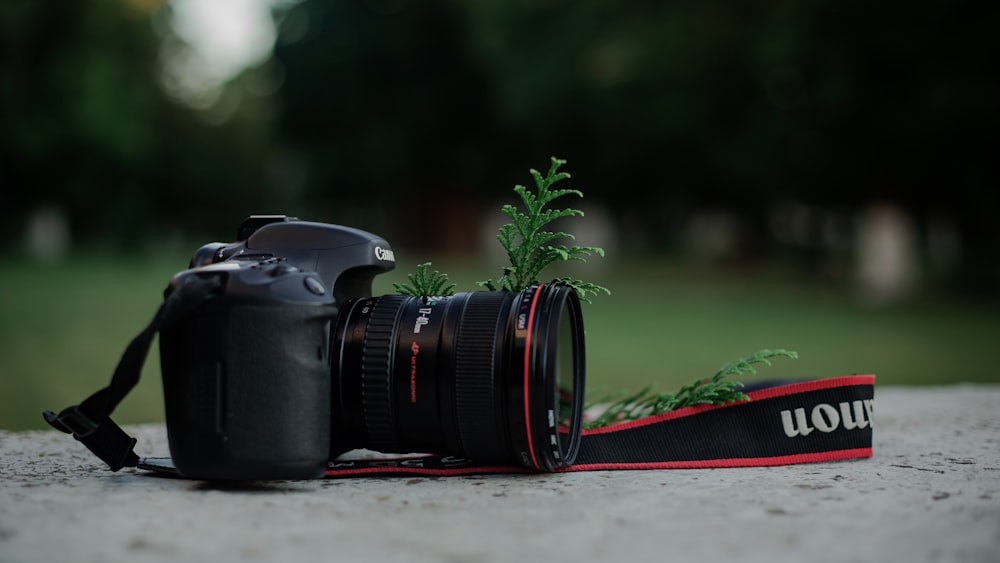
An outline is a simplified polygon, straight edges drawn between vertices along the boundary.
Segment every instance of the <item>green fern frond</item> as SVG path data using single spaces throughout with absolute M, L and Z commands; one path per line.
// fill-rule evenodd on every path
M 756 374 L 756 370 L 752 364 L 760 364 L 771 365 L 770 358 L 781 357 L 796 359 L 798 356 L 797 352 L 780 349 L 773 350 L 767 349 L 763 349 L 758 351 L 749 357 L 735 360 L 728 363 L 722 367 L 713 379 L 731 376 L 741 376 L 747 374 Z
M 489 289 L 517 292 L 540 282 L 542 272 L 553 263 L 572 260 L 585 262 L 587 257 L 593 255 L 604 256 L 604 251 L 597 247 L 555 245 L 551 243 L 563 239 L 573 240 L 573 235 L 565 232 L 542 230 L 546 225 L 560 218 L 582 216 L 583 212 L 572 208 L 558 209 L 545 207 L 555 200 L 566 195 L 584 196 L 581 191 L 573 189 L 552 189 L 552 185 L 571 177 L 568 172 L 559 172 L 559 168 L 567 161 L 552 157 L 550 168 L 544 176 L 535 169 L 529 170 L 535 184 L 534 193 L 522 185 L 516 185 L 513 190 L 519 195 L 525 212 L 513 205 L 504 205 L 500 210 L 512 220 L 500 228 L 497 239 L 506 252 L 511 265 L 504 268 L 503 273 L 500 277 L 477 282 L 479 286 Z M 564 278 L 555 282 L 570 286 L 577 290 L 580 297 L 585 299 L 588 293 L 611 293 L 607 289 L 597 285 Z
M 718 405 L 750 400 L 748 396 L 739 390 L 743 387 L 743 383 L 727 379 L 728 377 L 757 373 L 754 364 L 771 365 L 770 359 L 776 357 L 798 358 L 795 351 L 762 349 L 747 357 L 735 360 L 726 364 L 711 378 L 698 380 L 682 387 L 675 393 L 655 393 L 651 384 L 634 394 L 624 397 L 613 398 L 605 397 L 590 403 L 588 410 L 607 404 L 599 415 L 585 423 L 586 428 L 596 428 L 655 415 L 686 407 L 704 404 Z
M 595 295 L 602 293 L 609 295 L 611 294 L 610 290 L 599 285 L 575 279 L 565 277 L 554 280 L 553 283 L 573 288 L 577 293 L 581 300 L 590 303 L 591 301 L 587 294 Z
M 436 270 L 428 274 L 428 268 L 433 263 L 428 262 L 417 265 L 416 273 L 407 275 L 410 284 L 404 284 L 392 283 L 398 293 L 420 297 L 426 302 L 428 298 L 435 296 L 449 296 L 454 294 L 455 284 L 449 283 L 448 276 Z

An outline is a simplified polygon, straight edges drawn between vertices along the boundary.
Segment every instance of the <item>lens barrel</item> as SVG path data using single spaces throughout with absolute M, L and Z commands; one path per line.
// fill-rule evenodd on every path
M 429 298 L 394 295 L 349 300 L 342 308 L 332 338 L 333 413 L 331 451 L 335 454 L 359 447 L 385 452 L 426 452 L 454 454 L 483 463 L 514 464 L 548 472 L 572 464 L 579 448 L 582 419 L 585 372 L 584 334 L 580 302 L 575 290 L 563 286 L 539 284 L 517 293 L 484 291 Z

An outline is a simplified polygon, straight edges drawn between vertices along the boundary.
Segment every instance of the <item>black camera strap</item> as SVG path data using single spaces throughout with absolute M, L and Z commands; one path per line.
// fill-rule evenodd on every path
M 58 414 L 48 410 L 43 413 L 45 420 L 56 429 L 72 435 L 106 463 L 113 472 L 124 467 L 138 466 L 140 460 L 133 450 L 136 440 L 125 433 L 110 417 L 111 413 L 139 381 L 142 368 L 153 340 L 159 330 L 181 318 L 221 292 L 222 282 L 218 275 L 206 276 L 189 276 L 184 283 L 166 297 L 148 326 L 130 342 L 116 367 L 109 385 L 96 392 L 79 404 L 65 408 Z
M 584 431 L 576 463 L 559 471 L 715 468 L 785 465 L 872 457 L 872 427 L 874 375 L 856 375 L 784 384 L 757 384 L 761 388 L 748 392 L 749 400 L 721 405 L 700 405 L 611 426 Z M 485 465 L 454 456 L 431 455 L 334 460 L 330 462 L 326 477 L 343 477 L 369 475 L 423 475 L 438 476 L 501 473 L 532 473 L 530 469 L 508 466 Z
M 722 405 L 700 405 L 611 426 L 584 431 L 579 453 L 575 464 L 557 471 L 683 469 L 773 466 L 867 458 L 872 456 L 872 436 L 874 375 L 849 376 L 781 384 L 758 384 L 747 394 L 750 400 Z M 326 478 L 393 476 L 453 476 L 487 474 L 536 473 L 531 468 L 509 465 L 483 464 L 453 455 L 419 455 L 387 456 L 372 454 L 368 457 L 346 456 L 329 462 Z M 176 473 L 170 458 L 142 458 L 139 467 L 164 473 Z
M 597 429 L 584 430 L 576 463 L 560 471 L 704 468 L 781 465 L 872 457 L 873 375 L 850 376 L 771 385 L 759 384 L 747 393 L 749 400 L 721 405 L 700 405 Z M 45 421 L 60 431 L 71 434 L 115 471 L 127 466 L 167 473 L 176 473 L 170 458 L 139 458 L 133 451 L 136 440 L 125 433 L 109 416 L 139 380 L 141 370 L 156 333 L 219 294 L 223 284 L 219 276 L 192 276 L 167 296 L 149 325 L 130 343 L 117 366 L 109 385 L 57 414 L 46 410 Z M 499 473 L 530 473 L 534 470 L 515 466 L 481 464 L 460 457 L 445 455 L 413 455 L 392 457 L 376 456 L 364 459 L 339 459 L 330 461 L 326 477 L 414 475 L 442 476 Z

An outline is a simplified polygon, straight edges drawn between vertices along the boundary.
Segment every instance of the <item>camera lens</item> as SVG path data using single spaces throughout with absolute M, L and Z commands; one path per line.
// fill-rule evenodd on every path
M 583 323 L 578 295 L 569 287 L 541 284 L 518 293 L 485 291 L 460 293 L 447 297 L 424 298 L 394 295 L 349 300 L 342 306 L 332 338 L 333 413 L 331 451 L 335 454 L 361 447 L 383 452 L 426 452 L 452 454 L 480 462 L 521 465 L 547 472 L 572 464 L 579 448 L 582 420 L 585 368 Z

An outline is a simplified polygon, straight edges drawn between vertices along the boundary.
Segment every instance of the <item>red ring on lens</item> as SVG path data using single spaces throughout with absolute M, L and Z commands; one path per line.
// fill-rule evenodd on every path
M 533 444 L 530 419 L 530 388 L 532 340 L 537 302 L 544 284 L 540 284 L 535 287 L 529 312 L 525 340 L 524 365 L 524 415 L 528 449 L 532 463 L 536 469 L 542 469 L 537 460 Z

